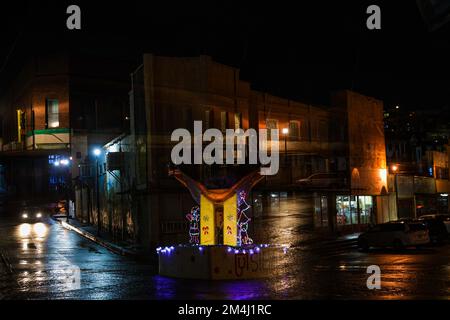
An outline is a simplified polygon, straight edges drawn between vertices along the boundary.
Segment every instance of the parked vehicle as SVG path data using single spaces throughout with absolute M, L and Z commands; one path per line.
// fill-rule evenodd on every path
M 358 247 L 363 250 L 367 250 L 373 247 L 393 247 L 397 249 L 412 246 L 418 247 L 430 243 L 429 233 L 426 227 L 423 223 L 419 223 L 399 221 L 400 222 L 391 222 L 377 225 L 371 228 L 366 232 L 360 235 L 358 239 Z
M 334 173 L 317 173 L 303 179 L 297 180 L 297 184 L 304 187 L 323 188 L 336 188 L 341 187 L 345 185 L 345 177 L 340 174 Z
M 429 232 L 430 241 L 436 244 L 440 244 L 446 241 L 448 237 L 448 234 L 446 226 L 442 220 L 438 219 L 425 219 L 420 221 L 422 223 L 426 226 Z
M 420 217 L 419 218 L 420 221 L 434 220 L 438 220 L 443 222 L 446 228 L 448 234 L 450 234 L 450 215 L 448 214 L 430 214 L 428 215 L 424 215 Z

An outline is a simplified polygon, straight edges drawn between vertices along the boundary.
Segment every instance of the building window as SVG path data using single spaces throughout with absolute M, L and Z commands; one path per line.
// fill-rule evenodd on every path
M 319 227 L 319 228 L 328 226 L 328 200 L 327 196 L 323 196 L 319 197 L 315 197 L 315 219 L 314 223 L 315 227 Z
M 183 114 L 182 119 L 182 123 L 181 127 L 183 127 L 185 128 L 191 132 L 193 131 L 193 123 L 192 110 L 190 107 L 186 107 L 182 109 Z
M 213 127 L 214 118 L 213 115 L 213 110 L 206 110 L 205 113 L 204 130 L 205 130 L 209 129 Z
M 300 140 L 300 121 L 290 121 L 289 124 L 289 139 L 292 141 L 296 141 Z
M 47 128 L 57 128 L 60 126 L 59 119 L 59 104 L 58 100 L 54 99 L 47 99 L 46 102 L 46 114 L 47 122 L 46 120 Z
M 242 114 L 240 113 L 235 113 L 235 129 L 239 129 L 242 128 Z
M 222 111 L 221 114 L 221 130 L 222 132 L 226 132 L 228 121 L 228 113 L 226 111 Z
M 274 129 L 278 129 L 278 121 L 275 119 L 266 119 L 266 123 L 267 135 L 268 140 L 271 140 L 271 130 Z
M 327 124 L 324 120 L 320 120 L 319 122 L 318 135 L 318 140 L 323 141 L 327 141 L 328 139 L 328 128 Z

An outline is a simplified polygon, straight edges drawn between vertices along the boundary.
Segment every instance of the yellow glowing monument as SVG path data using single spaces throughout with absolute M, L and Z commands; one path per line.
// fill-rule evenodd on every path
M 177 169 L 168 171 L 173 176 L 185 186 L 190 192 L 196 203 L 200 205 L 200 215 L 199 219 L 200 225 L 199 229 L 200 237 L 200 245 L 211 246 L 216 245 L 239 246 L 247 243 L 252 240 L 247 235 L 247 224 L 249 219 L 245 214 L 245 210 L 239 210 L 239 206 L 240 200 L 245 202 L 245 197 L 249 192 L 264 176 L 260 175 L 259 171 L 251 173 L 240 180 L 230 188 L 226 189 L 208 189 L 202 184 L 194 180 Z

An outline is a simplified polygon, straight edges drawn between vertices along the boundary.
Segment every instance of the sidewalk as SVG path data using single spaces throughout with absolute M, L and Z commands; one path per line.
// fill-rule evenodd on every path
M 97 227 L 89 224 L 83 224 L 75 219 L 69 219 L 68 223 L 66 215 L 59 215 L 57 216 L 52 216 L 53 220 L 61 224 L 66 229 L 73 231 L 86 238 L 104 247 L 115 254 L 141 260 L 143 259 L 148 260 L 153 260 L 153 253 L 146 251 L 140 247 L 130 243 L 124 242 L 117 242 L 113 240 L 109 233 L 105 232 L 101 232 L 98 235 Z

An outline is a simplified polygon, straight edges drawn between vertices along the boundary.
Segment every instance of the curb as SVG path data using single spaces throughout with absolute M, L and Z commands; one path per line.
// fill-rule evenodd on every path
M 343 244 L 357 241 L 358 239 L 359 234 L 355 234 L 355 235 L 350 237 L 344 238 L 319 238 L 321 237 L 306 240 L 306 241 L 299 242 L 296 246 L 318 246 L 316 245 L 325 246 L 332 246 L 338 244 Z
M 53 219 L 67 229 L 75 232 L 85 238 L 104 247 L 105 248 L 114 253 L 123 256 L 138 257 L 140 255 L 130 250 L 125 249 L 121 247 L 106 241 L 90 233 L 72 225 L 64 221 L 60 221 L 57 219 Z
M 317 251 L 317 250 L 322 252 L 335 251 L 340 251 L 355 248 L 357 248 L 358 239 L 356 238 L 352 238 L 348 239 L 341 239 L 333 241 L 329 241 L 317 242 L 316 244 L 301 248 L 301 250 L 308 251 Z

